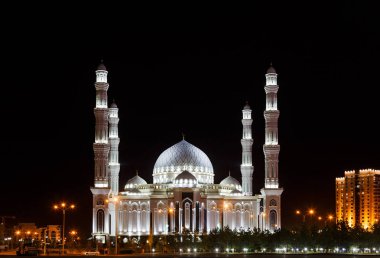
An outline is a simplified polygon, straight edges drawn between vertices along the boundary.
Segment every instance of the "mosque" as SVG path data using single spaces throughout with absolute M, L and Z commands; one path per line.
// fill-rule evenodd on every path
M 119 121 L 117 104 L 112 103 L 109 107 L 107 93 L 109 86 L 107 81 L 108 71 L 102 62 L 95 72 L 96 105 L 94 109 L 95 121 L 95 141 L 93 145 L 94 157 L 94 184 L 91 188 L 93 199 L 93 209 L 92 232 L 93 237 L 104 243 L 109 236 L 137 236 L 179 234 L 185 231 L 206 234 L 216 228 L 223 228 L 227 226 L 231 229 L 246 230 L 257 228 L 263 230 L 273 231 L 281 227 L 281 195 L 284 189 L 279 186 L 278 165 L 278 159 L 280 148 L 278 141 L 278 123 L 279 111 L 277 107 L 277 94 L 278 88 L 276 71 L 271 64 L 265 75 L 266 81 L 264 88 L 266 94 L 265 127 L 265 141 L 263 148 L 265 159 L 265 180 L 264 185 L 259 194 L 252 194 L 252 176 L 254 168 L 252 162 L 252 147 L 253 143 L 251 109 L 248 103 L 242 109 L 242 144 L 241 183 L 230 175 L 218 183 L 214 182 L 215 173 L 211 162 L 207 155 L 200 149 L 184 139 L 165 150 L 158 157 L 153 168 L 153 183 L 149 183 L 137 174 L 128 180 L 123 189 L 119 190 L 119 174 L 120 168 L 118 147 L 120 140 L 118 136 L 118 125 Z

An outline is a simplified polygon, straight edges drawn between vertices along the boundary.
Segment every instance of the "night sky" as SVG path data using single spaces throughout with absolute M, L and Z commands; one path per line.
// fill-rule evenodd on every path
M 62 215 L 51 208 L 54 203 L 64 200 L 77 204 L 77 209 L 66 214 L 67 229 L 79 229 L 85 237 L 90 237 L 92 214 L 93 158 L 95 90 L 95 70 L 102 58 L 109 72 L 109 104 L 114 98 L 119 108 L 120 170 L 120 190 L 139 170 L 139 175 L 151 184 L 154 164 L 160 153 L 181 140 L 184 132 L 186 140 L 203 150 L 209 157 L 214 167 L 216 184 L 229 175 L 228 171 L 240 181 L 241 148 L 240 141 L 242 135 L 241 110 L 247 100 L 253 111 L 253 156 L 254 168 L 253 181 L 254 193 L 258 194 L 264 183 L 264 157 L 262 149 L 264 141 L 265 73 L 271 61 L 278 74 L 279 142 L 281 146 L 279 161 L 280 185 L 285 189 L 282 198 L 284 227 L 290 227 L 300 220 L 294 216 L 294 209 L 316 208 L 317 213 L 324 216 L 335 211 L 335 178 L 343 176 L 345 170 L 370 168 L 380 169 L 379 149 L 380 141 L 378 87 L 379 33 L 371 7 L 349 3 L 323 5 L 290 5 L 286 0 L 286 5 L 236 6 L 209 11 L 203 7 L 174 7 L 177 11 L 161 6 L 142 6 L 117 10 L 108 6 L 94 6 L 90 9 L 73 11 L 70 6 L 50 7 L 50 12 L 43 12 L 40 6 L 7 7 L 3 10 L 12 15 L 2 18 L 1 134 L 2 138 L 1 161 L 0 215 L 17 216 L 7 223 L 34 222 L 39 226 L 62 223 Z

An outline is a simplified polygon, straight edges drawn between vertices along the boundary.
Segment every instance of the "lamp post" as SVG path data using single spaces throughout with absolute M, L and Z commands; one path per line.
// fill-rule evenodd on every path
M 75 205 L 71 204 L 72 205 L 67 205 L 67 204 L 63 202 L 59 205 L 55 205 L 53 206 L 55 210 L 62 210 L 63 217 L 62 230 L 62 253 L 64 256 L 65 242 L 65 218 L 66 210 L 69 209 L 74 209 L 75 207 Z
M 46 248 L 47 234 L 46 236 L 47 231 L 47 227 L 43 227 L 40 229 L 42 229 L 44 233 L 43 234 L 44 241 L 43 239 L 44 246 L 44 250 L 43 248 L 44 252 L 44 255 L 46 255 Z
M 149 245 L 149 252 L 152 252 L 153 242 L 153 213 L 151 212 L 149 212 L 149 236 L 147 242 Z
M 117 256 L 118 252 L 118 198 L 116 197 L 114 198 L 115 210 L 115 253 Z
M 174 232 L 175 224 L 174 226 L 175 222 L 174 223 L 175 219 L 173 215 L 174 215 L 174 211 L 173 207 L 170 207 L 168 210 L 168 221 L 167 232 L 168 234 L 172 232 Z
M 327 224 L 326 224 L 328 220 L 330 224 L 334 218 L 334 216 L 330 214 L 327 216 L 327 220 L 325 220 L 325 228 Z
M 16 239 L 16 246 L 19 246 L 19 239 L 21 232 L 22 231 L 19 230 L 15 231 Z
M 265 222 L 265 216 L 266 216 L 265 212 L 261 212 L 261 216 L 262 224 L 261 222 L 262 227 L 262 231 L 266 230 L 265 229 L 264 220 Z
M 310 209 L 305 212 L 301 212 L 301 210 L 296 210 L 296 214 L 298 215 L 302 215 L 303 217 L 303 223 L 305 223 L 306 219 L 306 215 L 310 215 L 311 216 L 315 214 L 315 210 L 314 209 Z
M 76 230 L 72 230 L 68 233 L 71 235 L 70 243 L 72 244 L 70 244 L 72 247 L 73 248 L 75 247 L 77 243 L 76 244 L 77 237 L 76 237 L 78 233 Z
M 46 232 L 47 234 L 47 228 L 44 228 L 44 255 L 46 255 L 46 251 L 47 237 Z

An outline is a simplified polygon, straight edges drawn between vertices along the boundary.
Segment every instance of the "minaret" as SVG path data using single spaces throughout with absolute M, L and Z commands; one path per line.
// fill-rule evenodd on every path
M 281 228 L 281 195 L 284 189 L 279 188 L 278 167 L 278 158 L 280 149 L 280 145 L 278 143 L 278 125 L 279 111 L 277 108 L 277 93 L 278 89 L 277 80 L 277 74 L 271 63 L 266 75 L 266 83 L 265 87 L 266 97 L 266 110 L 264 111 L 265 123 L 265 143 L 263 147 L 265 158 L 265 185 L 261 192 L 264 198 L 264 222 L 265 220 L 264 228 L 272 231 L 278 228 Z
M 108 116 L 109 114 L 107 102 L 107 92 L 109 85 L 107 82 L 107 72 L 106 68 L 102 62 L 98 67 L 96 71 L 96 80 L 95 84 L 96 92 L 96 107 L 94 108 L 95 122 L 96 123 L 95 130 L 95 142 L 93 145 L 95 160 L 95 187 L 101 187 L 105 188 L 109 187 L 108 180 L 108 157 L 110 148 L 108 138 Z
M 109 212 L 107 200 L 110 192 L 109 175 L 109 155 L 110 147 L 108 134 L 109 112 L 107 101 L 107 92 L 109 85 L 107 82 L 107 71 L 105 66 L 102 62 L 95 71 L 96 75 L 95 90 L 96 88 L 96 105 L 94 109 L 95 121 L 95 142 L 93 143 L 94 157 L 94 187 L 91 187 L 91 191 L 93 195 L 93 214 L 92 233 L 93 237 L 100 237 L 104 238 L 109 232 Z
M 109 161 L 110 179 L 110 183 L 111 191 L 113 195 L 118 195 L 119 189 L 119 173 L 120 169 L 119 158 L 119 153 L 118 148 L 120 140 L 118 136 L 118 122 L 119 124 L 118 109 L 116 104 L 114 100 L 109 109 L 109 138 L 110 146 Z
M 251 115 L 252 111 L 249 106 L 247 102 L 242 111 L 242 117 L 243 133 L 241 141 L 242 149 L 242 163 L 240 167 L 242 176 L 242 191 L 244 195 L 252 195 L 252 176 L 253 172 L 252 157 L 252 146 L 253 142 L 252 135 L 252 131 L 251 127 L 252 123 Z

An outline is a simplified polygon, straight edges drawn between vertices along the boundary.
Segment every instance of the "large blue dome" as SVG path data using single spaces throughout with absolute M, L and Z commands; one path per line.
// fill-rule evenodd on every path
M 175 177 L 183 171 L 188 171 L 196 177 L 199 183 L 213 183 L 214 178 L 213 167 L 210 160 L 204 152 L 195 146 L 184 140 L 183 140 L 178 143 L 165 150 L 158 158 L 154 166 L 153 173 L 153 183 L 172 183 Z

